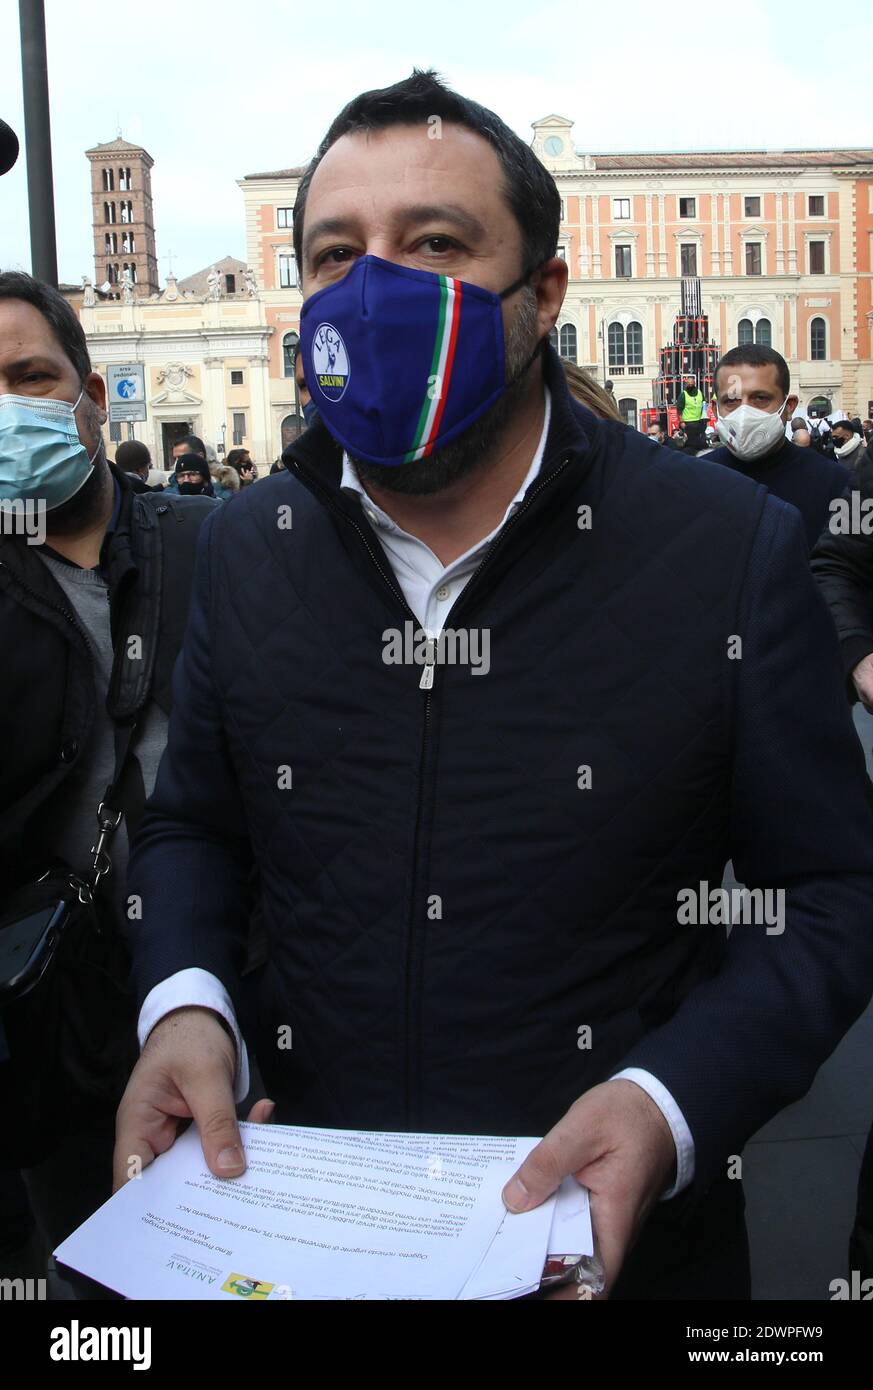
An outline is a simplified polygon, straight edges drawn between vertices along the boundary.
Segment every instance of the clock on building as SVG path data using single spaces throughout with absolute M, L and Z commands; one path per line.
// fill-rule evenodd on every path
M 545 153 L 551 156 L 558 156 L 564 151 L 564 142 L 562 138 L 556 135 L 550 135 L 545 139 L 544 146 Z

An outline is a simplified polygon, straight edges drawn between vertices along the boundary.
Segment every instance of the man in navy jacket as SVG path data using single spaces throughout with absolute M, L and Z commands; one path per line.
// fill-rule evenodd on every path
M 847 716 L 833 626 L 809 576 L 804 532 L 795 512 L 742 475 L 673 454 L 570 400 L 558 357 L 545 344 L 566 290 L 567 266 L 556 254 L 560 211 L 556 187 L 530 149 L 493 115 L 419 72 L 395 87 L 355 99 L 336 119 L 300 187 L 294 241 L 317 333 L 301 343 L 321 419 L 285 452 L 286 468 L 207 522 L 165 757 L 135 848 L 128 889 L 143 901 L 134 941 L 143 1051 L 118 1116 L 117 1177 L 173 1144 L 179 1115 L 193 1115 L 212 1172 L 234 1177 L 246 1166 L 233 1103 L 247 1092 L 247 1049 L 239 1030 L 251 867 L 257 866 L 268 954 L 255 1023 L 248 1031 L 278 1120 L 314 1126 L 546 1135 L 503 1194 L 513 1211 L 540 1204 L 570 1172 L 590 1189 L 597 1237 L 612 1297 L 747 1297 L 748 1259 L 735 1155 L 768 1117 L 801 1095 L 873 990 L 873 824 L 862 757 Z M 405 463 L 380 461 L 397 447 L 411 360 L 423 352 L 416 305 L 438 285 L 442 307 L 433 385 Z M 465 313 L 503 328 L 493 352 L 467 364 L 458 389 L 488 401 L 455 431 L 453 365 L 467 350 Z M 727 940 L 721 882 L 727 858 L 756 895 Z M 507 385 L 492 398 L 495 359 Z
M 849 468 L 811 448 L 802 448 L 786 438 L 784 426 L 797 406 L 798 396 L 790 394 L 790 375 L 787 362 L 779 353 L 768 347 L 751 344 L 730 349 L 719 361 L 715 379 L 718 408 L 718 432 L 723 444 L 708 455 L 709 461 L 722 463 L 764 484 L 773 495 L 796 507 L 802 516 L 810 551 L 831 518 L 830 502 L 841 497 L 849 483 Z

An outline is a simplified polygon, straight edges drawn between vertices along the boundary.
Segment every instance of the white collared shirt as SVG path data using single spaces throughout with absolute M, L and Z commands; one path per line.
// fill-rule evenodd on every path
M 551 393 L 545 387 L 543 429 L 528 471 L 518 490 L 509 503 L 502 519 L 493 530 L 446 567 L 425 542 L 404 530 L 367 494 L 348 455 L 344 453 L 341 486 L 346 495 L 359 497 L 364 515 L 381 543 L 409 607 L 429 636 L 438 637 L 449 611 L 495 539 L 520 506 L 529 487 L 540 471 L 551 419 Z
M 341 486 L 346 493 L 360 497 L 362 510 L 384 550 L 407 603 L 428 635 L 437 638 L 453 605 L 496 537 L 521 505 L 526 492 L 541 469 L 551 418 L 551 394 L 545 387 L 543 429 L 528 472 L 498 526 L 446 567 L 424 541 L 404 530 L 368 496 L 348 456 L 344 454 Z M 141 1047 L 159 1020 L 174 1009 L 196 1005 L 213 1010 L 227 1022 L 236 1042 L 238 1062 L 234 1097 L 240 1103 L 249 1090 L 249 1069 L 246 1046 L 240 1033 L 229 994 L 216 976 L 196 967 L 177 972 L 154 987 L 144 1001 L 137 1030 Z M 627 1068 L 611 1079 L 628 1079 L 642 1088 L 662 1111 L 675 1141 L 677 1160 L 676 1182 L 663 1199 L 674 1196 L 694 1179 L 694 1142 L 684 1116 L 669 1091 L 652 1074 L 638 1068 Z

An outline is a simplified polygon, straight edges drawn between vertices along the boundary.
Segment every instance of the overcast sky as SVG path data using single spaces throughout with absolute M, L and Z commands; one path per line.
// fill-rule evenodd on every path
M 253 0 L 241 5 L 202 0 L 144 0 L 131 27 L 139 42 L 126 47 L 124 7 L 86 5 L 83 0 L 46 0 L 59 275 L 69 283 L 93 272 L 89 169 L 83 150 L 121 134 L 150 152 L 160 276 L 165 281 L 169 248 L 180 279 L 228 253 L 245 258 L 242 196 L 234 181 L 245 174 L 304 163 L 340 107 L 360 90 L 397 81 L 416 66 L 435 67 L 452 86 L 495 110 L 527 141 L 532 121 L 554 111 L 574 121 L 573 139 L 580 152 L 873 146 L 868 58 L 873 49 L 873 8 L 868 1 L 768 0 L 666 10 L 648 0 L 598 5 L 561 0 L 538 7 L 535 0 L 450 0 L 406 6 L 392 0 L 312 5 Z M 0 180 L 0 267 L 31 269 L 24 152 L 14 169 Z M 0 114 L 24 139 L 17 0 L 0 0 Z

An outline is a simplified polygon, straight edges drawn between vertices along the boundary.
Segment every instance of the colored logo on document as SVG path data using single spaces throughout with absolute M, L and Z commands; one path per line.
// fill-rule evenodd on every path
M 231 1273 L 221 1287 L 221 1291 L 249 1300 L 266 1300 L 275 1286 L 271 1283 L 265 1283 L 249 1277 Z

